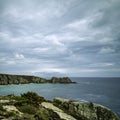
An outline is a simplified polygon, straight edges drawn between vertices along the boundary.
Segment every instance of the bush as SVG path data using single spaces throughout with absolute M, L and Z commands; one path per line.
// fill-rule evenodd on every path
M 22 97 L 28 100 L 28 103 L 31 104 L 35 105 L 36 107 L 39 106 L 40 103 L 44 101 L 44 98 L 39 96 L 37 93 L 31 92 L 26 92 L 28 93 L 21 94 L 21 98 Z
M 20 106 L 24 105 L 28 103 L 28 99 L 26 99 L 22 97 L 18 97 L 17 99 L 16 97 L 15 106 Z
M 28 105 L 23 105 L 25 106 L 18 107 L 19 111 L 21 111 L 23 113 L 31 114 L 35 114 L 37 110 L 36 109 L 34 106 Z
M 94 104 L 91 102 L 89 103 L 89 107 L 92 111 L 94 107 Z
M 0 111 L 5 112 L 6 111 L 3 107 L 1 103 L 0 104 Z
M 4 116 L 9 117 L 14 117 L 15 118 L 19 116 L 15 113 L 16 112 L 10 111 L 5 113 L 7 114 Z
M 3 108 L 2 104 L 0 104 L 0 105 L 0 109 L 2 112 Z

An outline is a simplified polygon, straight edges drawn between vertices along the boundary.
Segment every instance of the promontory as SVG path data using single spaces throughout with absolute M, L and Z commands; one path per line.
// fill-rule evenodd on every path
M 70 78 L 68 77 L 63 77 L 59 78 L 57 77 L 53 77 L 49 80 L 41 77 L 26 75 L 18 75 L 4 74 L 0 74 L 0 85 L 16 84 L 20 84 L 35 83 L 67 83 L 65 84 L 70 83 L 74 83 L 76 82 L 72 82 Z

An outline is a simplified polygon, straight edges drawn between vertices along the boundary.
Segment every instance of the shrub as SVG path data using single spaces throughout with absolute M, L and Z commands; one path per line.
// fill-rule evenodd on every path
M 21 100 L 14 103 L 16 104 L 13 105 L 18 106 L 22 106 L 26 104 L 28 102 L 25 100 Z
M 6 117 L 16 117 L 17 116 L 15 112 L 11 111 L 10 111 L 6 113 Z
M 24 113 L 31 114 L 35 114 L 37 110 L 36 109 L 34 106 L 30 105 L 25 105 L 17 108 L 19 109 L 19 110 Z
M 44 101 L 44 98 L 39 96 L 37 93 L 31 92 L 26 92 L 28 93 L 21 94 L 21 97 L 25 98 L 26 99 L 27 99 L 29 104 L 32 104 L 36 106 L 39 106 L 40 103 Z
M 15 106 L 20 106 L 24 105 L 28 103 L 28 99 L 26 99 L 22 97 L 18 97 L 15 102 Z
M 94 107 L 94 104 L 91 102 L 89 103 L 89 107 L 92 111 Z
M 5 112 L 6 111 L 3 107 L 1 103 L 0 104 L 0 111 Z

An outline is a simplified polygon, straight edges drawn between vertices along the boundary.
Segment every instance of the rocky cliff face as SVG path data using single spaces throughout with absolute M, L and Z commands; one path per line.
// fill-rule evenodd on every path
M 12 95 L 6 96 L 0 96 L 0 120 L 119 120 L 118 116 L 109 109 L 105 107 L 98 104 L 93 103 L 89 103 L 77 101 L 72 101 L 67 99 L 59 98 L 55 98 L 54 101 L 52 101 L 44 99 L 44 97 L 40 96 L 33 92 L 30 92 L 26 93 L 20 95 L 22 96 L 16 96 Z
M 55 98 L 54 100 L 54 104 L 62 109 L 69 114 L 73 116 L 78 120 L 119 120 L 118 116 L 109 109 L 108 108 L 98 104 L 86 102 L 71 101 L 71 100 L 59 98 Z
M 0 85 L 16 84 L 20 84 L 33 83 L 73 83 L 68 77 L 58 78 L 54 77 L 50 79 L 52 80 L 48 80 L 44 78 L 34 76 L 20 75 L 14 75 L 4 74 L 0 74 Z
M 12 75 L 4 74 L 0 74 L 0 83 L 1 85 L 14 84 L 19 84 L 32 83 L 42 83 L 46 82 L 46 79 L 38 77 L 32 76 L 18 75 Z

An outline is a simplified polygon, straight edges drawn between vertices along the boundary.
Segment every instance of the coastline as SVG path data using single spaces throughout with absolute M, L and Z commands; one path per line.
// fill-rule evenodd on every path
M 26 119 L 33 120 L 49 120 L 51 117 L 51 120 L 91 120 L 95 119 L 96 120 L 119 120 L 119 117 L 113 112 L 110 109 L 99 104 L 97 104 L 90 102 L 82 102 L 68 99 L 60 98 L 53 98 L 55 99 L 51 101 L 44 98 L 45 97 L 40 96 L 33 92 L 29 92 L 25 93 L 20 95 L 22 96 L 7 95 L 9 96 L 0 96 L 0 116 L 1 120 L 4 119 L 13 119 L 15 120 L 16 118 L 20 120 Z
M 60 84 L 64 83 L 68 84 L 71 83 L 75 83 L 77 82 L 72 82 L 72 80 L 68 77 L 63 77 L 57 78 L 59 77 L 53 77 L 50 79 L 48 79 L 36 76 L 24 75 L 18 75 L 4 74 L 0 74 L 0 85 L 4 85 L 15 84 L 21 84 L 36 83 L 54 83 L 52 84 L 57 83 L 62 83 Z

